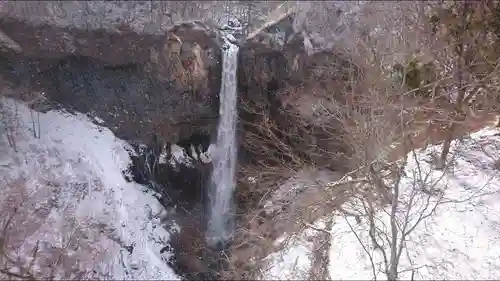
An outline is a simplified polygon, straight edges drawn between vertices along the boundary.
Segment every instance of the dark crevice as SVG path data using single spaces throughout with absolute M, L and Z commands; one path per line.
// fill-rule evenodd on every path
M 179 233 L 174 233 L 171 238 L 171 248 L 159 249 L 164 252 L 171 250 L 174 254 L 169 264 L 178 275 L 188 280 L 198 279 L 213 280 L 218 278 L 218 272 L 221 268 L 228 267 L 222 261 L 221 249 L 211 249 L 205 242 L 205 228 L 207 224 L 208 198 L 207 190 L 210 179 L 211 165 L 196 161 L 194 155 L 190 155 L 192 166 L 180 164 L 174 166 L 168 163 L 160 163 L 161 152 L 170 151 L 170 144 L 159 141 L 158 137 L 153 137 L 149 145 L 133 145 L 134 151 L 130 153 L 132 161 L 124 175 L 126 179 L 148 187 L 153 190 L 157 199 L 168 210 L 174 210 L 166 221 L 178 223 L 181 229 Z M 175 144 L 191 152 L 191 146 L 197 149 L 196 153 L 207 151 L 211 141 L 210 135 L 195 134 Z M 167 160 L 171 160 L 173 156 L 168 153 L 166 155 Z

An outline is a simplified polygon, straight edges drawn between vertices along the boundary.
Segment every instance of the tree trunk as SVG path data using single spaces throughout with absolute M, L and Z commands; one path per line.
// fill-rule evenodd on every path
M 455 129 L 456 125 L 456 124 L 453 120 L 452 123 L 447 129 L 446 127 L 446 136 L 445 140 L 443 144 L 443 148 L 440 156 L 437 160 L 436 166 L 435 169 L 438 170 L 443 170 L 446 166 L 446 159 L 449 153 L 451 145 L 451 141 L 453 140 L 453 133 Z
M 457 88 L 457 97 L 455 103 L 455 113 L 452 119 L 452 123 L 448 126 L 442 152 L 435 169 L 444 169 L 446 165 L 446 159 L 449 153 L 452 139 L 453 141 L 456 126 L 458 122 L 464 121 L 466 118 L 463 107 L 466 91 L 464 84 L 464 72 L 468 62 L 465 61 L 464 52 L 466 45 L 461 37 L 456 38 L 458 42 L 455 48 L 455 52 L 457 56 L 457 59 L 455 67 L 455 84 Z M 466 18 L 469 5 L 467 3 L 463 3 L 461 16 L 462 22 L 461 33 L 463 34 L 467 28 L 467 20 Z

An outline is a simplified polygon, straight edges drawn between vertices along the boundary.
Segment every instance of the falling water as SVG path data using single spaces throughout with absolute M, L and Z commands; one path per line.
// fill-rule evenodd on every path
M 213 160 L 214 167 L 212 177 L 212 182 L 210 194 L 210 204 L 211 208 L 207 236 L 209 242 L 215 245 L 225 241 L 230 237 L 233 225 L 232 202 L 232 197 L 234 185 L 234 179 L 237 148 L 235 138 L 237 115 L 237 82 L 236 78 L 238 46 L 228 43 L 223 50 L 223 62 L 221 88 L 219 97 L 220 101 L 220 117 L 217 130 L 217 152 Z

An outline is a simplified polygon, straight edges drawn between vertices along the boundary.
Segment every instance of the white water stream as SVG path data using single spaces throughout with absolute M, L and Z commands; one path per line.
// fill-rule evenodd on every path
M 222 68 L 222 75 L 221 88 L 219 97 L 220 103 L 220 117 L 217 130 L 217 151 L 213 160 L 213 166 L 212 181 L 210 193 L 210 217 L 207 232 L 207 238 L 209 243 L 213 245 L 223 242 L 231 236 L 233 225 L 233 204 L 232 199 L 234 187 L 235 168 L 237 153 L 236 134 L 237 112 L 237 79 L 236 75 L 237 69 L 238 46 L 232 44 L 228 44 L 228 49 L 223 49 Z

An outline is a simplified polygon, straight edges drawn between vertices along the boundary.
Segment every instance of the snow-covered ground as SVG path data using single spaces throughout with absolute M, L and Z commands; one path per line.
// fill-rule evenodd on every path
M 48 263 L 56 264 L 55 278 L 88 278 L 92 276 L 110 279 L 149 279 L 176 280 L 180 279 L 166 263 L 172 252 L 166 251 L 160 255 L 160 250 L 168 245 L 171 231 L 167 231 L 161 225 L 161 207 L 152 195 L 145 192 L 143 186 L 126 182 L 121 174 L 130 162 L 127 143 L 118 139 L 107 129 L 93 124 L 86 116 L 52 111 L 44 114 L 32 114 L 24 104 L 4 99 L 2 111 L 16 115 L 11 121 L 9 127 L 15 131 L 15 145 L 9 145 L 5 124 L 0 124 L 0 177 L 2 181 L 0 203 L 4 223 L 14 214 L 9 232 L 12 246 L 19 246 L 21 257 L 27 266 L 35 248 L 39 249 L 33 271 L 38 269 L 46 273 Z M 32 129 L 38 130 L 38 122 L 40 130 L 37 138 Z M 63 272 L 73 272 L 69 276 Z
M 272 253 L 265 258 L 265 266 L 261 269 L 262 273 L 261 280 L 267 280 L 308 279 L 313 263 L 310 257 L 317 253 L 313 250 L 317 238 L 318 240 L 318 232 L 308 227 L 305 231 L 295 234 L 290 235 L 285 233 L 275 241 L 274 246 L 284 250 Z M 342 175 L 328 171 L 312 169 L 304 169 L 293 176 L 281 184 L 279 189 L 275 191 L 263 205 L 264 209 L 268 215 L 279 212 L 285 207 L 289 210 L 296 210 L 296 212 L 301 213 L 301 206 L 312 204 L 321 198 L 325 194 L 318 190 L 329 182 L 340 179 Z M 289 220 L 291 216 L 286 216 L 282 218 L 278 216 L 274 216 L 273 223 L 278 224 L 284 220 L 291 232 L 294 228 Z M 321 229 L 325 229 L 325 222 L 319 219 L 314 226 Z
M 169 244 L 170 233 L 161 226 L 161 207 L 150 193 L 146 193 L 142 186 L 126 182 L 121 174 L 130 161 L 126 143 L 118 139 L 107 129 L 93 124 L 86 116 L 52 111 L 44 114 L 31 114 L 26 106 L 7 99 L 2 110 L 16 115 L 9 124 L 9 130 L 5 130 L 5 124 L 0 124 L 0 167 L 2 224 L 12 218 L 8 231 L 11 247 L 17 247 L 19 258 L 29 266 L 34 249 L 39 249 L 33 270 L 47 271 L 47 264 L 57 264 L 55 278 L 104 277 L 111 279 L 180 279 L 166 263 L 171 254 L 168 250 L 160 255 L 160 250 Z M 421 173 L 431 182 L 439 180 L 434 189 L 444 191 L 444 197 L 432 215 L 422 221 L 409 236 L 399 267 L 400 279 L 409 279 L 414 268 L 414 279 L 495 279 L 500 278 L 500 172 L 497 160 L 500 143 L 497 129 L 485 129 L 453 147 L 454 165 L 446 174 L 433 170 L 428 162 L 429 154 L 435 147 L 416 153 Z M 373 269 L 368 253 L 372 254 L 377 279 L 384 279 L 382 257 L 369 240 L 367 224 L 363 218 L 359 224 L 354 218 L 335 214 L 331 235 L 329 271 L 331 279 L 373 279 Z M 290 240 L 285 250 L 268 255 L 269 267 L 263 279 L 306 279 L 312 264 L 314 230 L 310 229 Z M 410 158 L 406 170 L 408 176 L 402 182 L 402 201 L 406 202 L 414 186 L 413 173 L 419 170 L 414 159 Z M 377 212 L 377 222 L 380 227 L 388 226 L 387 209 Z M 416 202 L 412 214 L 418 214 L 426 197 L 422 195 Z M 431 196 L 426 212 L 431 211 L 438 198 Z M 11 129 L 15 130 L 14 145 L 9 145 L 8 138 Z M 353 198 L 346 206 L 359 205 Z M 13 272 L 23 272 L 19 269 L 12 268 Z M 316 227 L 325 227 L 319 222 Z
M 313 244 L 311 240 L 314 235 L 314 231 L 310 230 L 307 230 L 290 238 L 288 242 L 282 251 L 272 253 L 266 258 L 269 262 L 263 272 L 262 280 L 289 280 L 291 279 L 304 280 L 308 279 L 310 269 L 312 265 L 312 261 L 310 257 L 313 254 L 312 251 Z M 275 243 L 287 243 L 284 241 L 285 235 L 280 239 Z
M 452 168 L 445 173 L 431 169 L 430 154 L 439 147 L 430 147 L 426 150 L 417 152 L 417 161 L 410 154 L 405 178 L 401 181 L 401 205 L 398 211 L 398 219 L 406 214 L 407 206 L 414 205 L 409 214 L 411 226 L 417 221 L 420 213 L 432 214 L 420 222 L 406 240 L 406 250 L 402 253 L 399 266 L 399 278 L 405 280 L 412 278 L 424 280 L 449 279 L 500 279 L 500 166 L 497 162 L 500 142 L 499 130 L 488 128 L 471 135 L 470 139 L 454 143 L 452 151 L 454 162 Z M 334 280 L 374 280 L 374 271 L 378 279 L 386 279 L 383 269 L 383 258 L 380 250 L 375 250 L 369 235 L 369 229 L 366 219 L 361 219 L 359 223 L 352 217 L 335 214 L 331 235 L 329 270 L 330 278 Z M 275 263 L 274 272 L 284 272 L 279 276 L 265 275 L 271 279 L 304 279 L 303 274 L 289 275 L 297 263 L 291 262 L 301 255 L 299 262 L 306 267 L 311 265 L 304 256 L 310 257 L 313 250 L 308 248 L 308 244 L 299 242 L 291 245 L 285 250 L 269 256 Z M 376 212 L 375 224 L 390 236 L 389 223 L 389 208 Z M 427 184 L 434 183 L 434 189 L 442 192 L 442 197 L 428 195 L 422 192 L 415 192 L 415 187 L 422 187 L 421 183 L 414 181 L 422 177 Z M 344 207 L 354 210 L 360 206 L 358 200 L 352 199 Z M 414 202 L 410 204 L 410 194 L 416 194 Z M 381 246 L 387 250 L 387 242 Z M 375 266 L 373 271 L 370 255 Z M 417 176 L 418 170 L 423 177 Z

